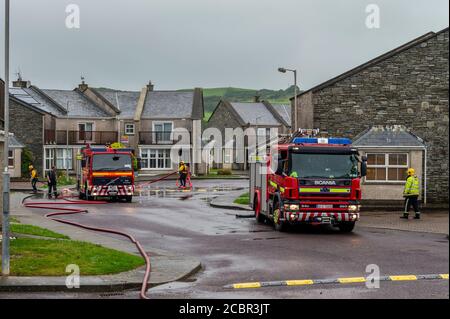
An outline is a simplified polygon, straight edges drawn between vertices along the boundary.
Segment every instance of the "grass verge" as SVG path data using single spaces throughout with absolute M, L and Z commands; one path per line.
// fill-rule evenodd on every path
M 70 239 L 68 236 L 57 233 L 47 229 L 36 226 L 23 224 L 11 223 L 10 228 L 12 233 L 21 234 L 25 234 L 38 236 L 50 238 L 63 239 Z
M 234 201 L 235 204 L 248 205 L 250 202 L 249 193 L 245 193 L 243 194 Z
M 15 234 L 26 234 L 55 239 L 18 238 L 11 241 L 11 276 L 67 276 L 66 269 L 67 265 L 74 264 L 80 266 L 80 275 L 102 275 L 113 274 L 128 271 L 143 265 L 145 262 L 141 257 L 86 242 L 76 241 L 69 240 L 69 237 L 44 228 L 31 225 L 11 223 L 11 231 Z
M 81 275 L 100 275 L 113 274 L 128 271 L 136 268 L 144 264 L 144 260 L 137 256 L 85 242 L 66 240 L 19 238 L 11 241 L 11 276 L 67 276 L 66 267 L 71 264 L 75 264 L 79 266 Z

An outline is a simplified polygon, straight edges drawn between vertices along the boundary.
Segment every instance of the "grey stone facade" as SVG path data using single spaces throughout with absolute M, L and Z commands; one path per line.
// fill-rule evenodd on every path
M 308 126 L 302 128 L 319 128 L 323 131 L 327 131 L 330 135 L 354 137 L 373 125 L 404 125 L 416 135 L 423 139 L 428 150 L 427 191 L 429 202 L 448 203 L 449 139 L 449 105 L 448 101 L 449 69 L 448 59 L 449 49 L 449 34 L 448 28 L 437 33 L 429 33 L 346 73 L 311 89 L 299 96 L 298 108 L 299 118 L 298 123 Z
M 44 115 L 46 114 L 27 106 L 16 99 L 10 98 L 10 131 L 14 133 L 17 138 L 33 153 L 34 159 L 34 165 L 37 169 L 41 177 L 43 173 L 43 149 Z

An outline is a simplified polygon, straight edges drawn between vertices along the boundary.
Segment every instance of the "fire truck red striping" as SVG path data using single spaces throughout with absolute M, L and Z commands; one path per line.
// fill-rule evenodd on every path
M 55 207 L 55 205 L 94 205 L 105 204 L 109 202 L 102 201 L 69 200 L 69 198 L 73 198 L 76 196 L 65 196 L 61 198 L 65 201 L 63 202 L 26 202 L 27 199 L 34 196 L 34 195 L 24 198 L 22 202 L 25 207 L 30 208 L 47 209 L 56 210 L 56 212 L 51 212 L 46 214 L 45 217 L 60 223 L 62 223 L 70 225 L 89 230 L 108 233 L 115 234 L 128 238 L 137 248 L 139 252 L 145 260 L 146 266 L 145 272 L 142 285 L 140 292 L 140 299 L 150 299 L 146 294 L 147 292 L 148 281 L 150 277 L 151 268 L 150 257 L 139 242 L 132 235 L 118 230 L 95 227 L 74 222 L 59 218 L 55 218 L 54 216 L 88 213 L 88 209 L 78 208 Z

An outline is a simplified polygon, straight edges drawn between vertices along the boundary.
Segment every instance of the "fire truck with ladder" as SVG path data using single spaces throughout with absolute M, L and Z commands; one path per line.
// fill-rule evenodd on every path
M 365 157 L 360 157 L 357 149 L 351 146 L 351 140 L 346 138 L 337 138 L 315 137 L 319 134 L 318 130 L 300 130 L 286 141 L 278 142 L 270 148 L 270 152 L 264 156 L 254 156 L 250 161 L 250 204 L 254 211 L 257 222 L 271 221 L 277 231 L 284 231 L 287 226 L 296 224 L 327 225 L 338 227 L 341 232 L 351 232 L 359 218 L 361 194 L 360 182 L 362 177 L 366 175 L 367 166 Z
M 114 199 L 123 199 L 131 203 L 134 192 L 135 184 L 135 171 L 139 169 L 135 163 L 140 163 L 134 157 L 132 149 L 121 148 L 117 149 L 109 147 L 104 147 L 92 148 L 88 145 L 81 149 L 80 159 L 81 161 L 81 170 L 78 175 L 78 179 L 77 183 L 80 199 L 92 200 L 99 197 L 108 197 Z

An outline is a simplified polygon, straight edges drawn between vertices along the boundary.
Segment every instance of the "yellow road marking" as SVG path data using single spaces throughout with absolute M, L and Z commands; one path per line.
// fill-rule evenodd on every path
M 339 283 L 345 284 L 350 283 L 357 283 L 366 282 L 366 278 L 362 277 L 349 277 L 347 278 L 338 278 Z
M 320 280 L 285 280 L 287 281 L 271 282 L 267 282 L 267 285 L 260 282 L 237 283 L 227 287 L 232 287 L 236 289 L 262 288 L 268 286 L 282 286 L 284 285 L 291 286 L 318 285 L 322 284 L 333 283 L 330 281 L 325 283 L 321 283 Z M 383 281 L 389 280 L 394 281 L 416 281 L 420 279 L 425 279 L 419 277 L 415 275 L 396 275 L 392 276 L 383 277 Z M 342 284 L 357 283 L 363 283 L 367 281 L 367 278 L 363 277 L 343 277 L 341 278 L 337 278 L 338 283 Z M 438 275 L 434 275 L 438 280 L 439 278 L 449 280 L 449 274 L 440 274 Z
M 289 280 L 285 283 L 289 286 L 295 286 L 306 285 L 310 285 L 314 284 L 313 280 Z
M 261 283 L 259 282 L 255 282 L 251 283 L 243 283 L 235 284 L 232 286 L 236 289 L 240 289 L 257 288 L 261 288 Z
M 417 277 L 414 275 L 403 275 L 399 276 L 389 276 L 389 278 L 393 281 L 410 281 L 417 280 Z

